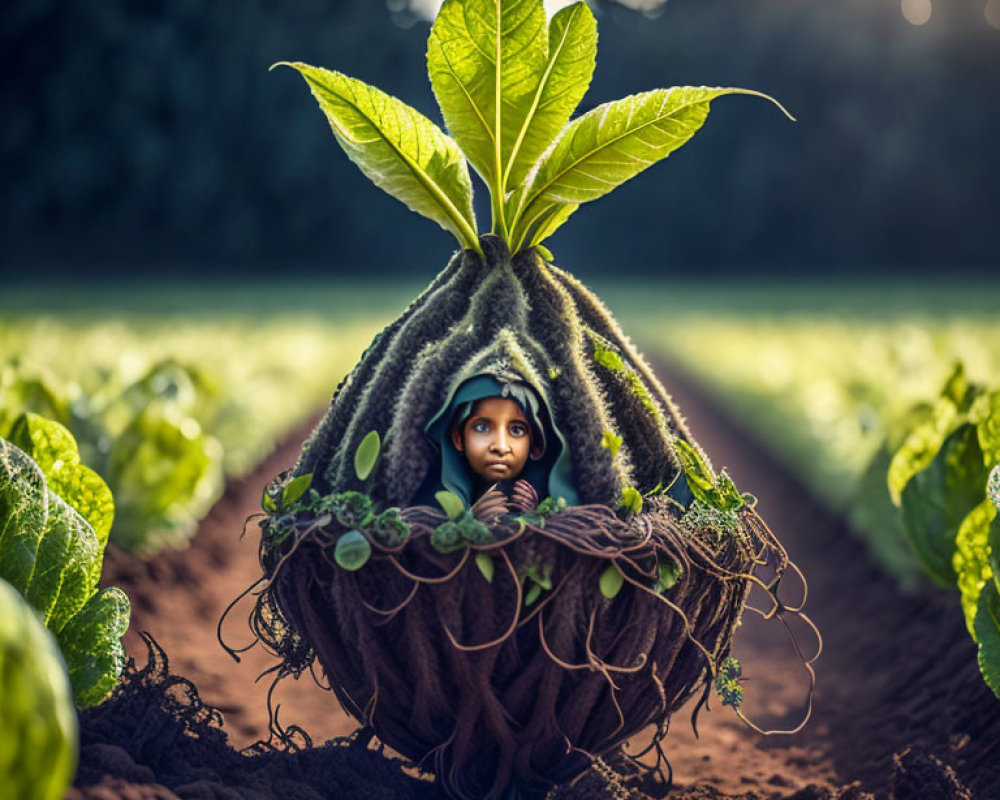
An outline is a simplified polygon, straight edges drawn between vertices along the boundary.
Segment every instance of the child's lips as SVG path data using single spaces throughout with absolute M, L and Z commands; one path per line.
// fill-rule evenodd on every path
M 487 468 L 496 471 L 502 472 L 506 472 L 510 470 L 510 464 L 506 462 L 498 461 L 493 461 L 487 463 Z

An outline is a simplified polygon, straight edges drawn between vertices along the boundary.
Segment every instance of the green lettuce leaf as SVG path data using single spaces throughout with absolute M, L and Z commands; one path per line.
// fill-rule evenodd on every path
M 71 432 L 60 423 L 26 411 L 17 418 L 11 428 L 8 440 L 34 460 L 43 473 L 48 487 L 76 510 L 93 529 L 102 552 L 107 542 L 114 518 L 114 505 L 111 491 L 99 475 L 81 462 L 77 443 Z M 96 573 L 100 574 L 100 561 Z
M 522 122 L 530 116 L 549 55 L 547 20 L 542 0 L 445 0 L 432 27 L 428 42 L 427 61 L 429 77 L 448 129 L 469 160 L 491 190 L 496 224 L 503 216 L 505 170 L 519 138 Z
M 934 405 L 930 418 L 913 429 L 893 456 L 888 469 L 887 479 L 890 495 L 896 506 L 900 505 L 903 490 L 908 482 L 915 474 L 929 465 L 936 455 L 945 439 L 960 423 L 962 418 L 955 404 L 948 397 L 942 397 Z
M 978 657 L 979 666 L 984 679 L 993 692 L 1000 698 L 1000 595 L 995 584 L 988 583 L 980 595 L 978 607 L 974 622 L 974 637 L 979 644 Z
M 512 251 L 537 244 L 542 233 L 551 233 L 555 228 L 550 224 L 539 230 L 538 221 L 558 209 L 581 204 L 599 198 L 671 153 L 689 140 L 705 122 L 712 99 L 729 94 L 744 94 L 766 98 L 782 108 L 776 101 L 766 95 L 748 90 L 730 88 L 679 87 L 646 92 L 601 105 L 570 123 L 541 158 L 527 178 L 517 203 L 511 226 Z
M 974 424 L 963 424 L 948 436 L 928 466 L 914 475 L 907 483 L 902 493 L 902 512 L 907 539 L 922 565 L 934 581 L 945 587 L 952 585 L 957 578 L 953 565 L 958 530 L 966 516 L 981 502 L 988 475 Z
M 84 516 L 48 486 L 42 469 L 27 453 L 4 439 L 0 439 L 0 576 L 18 590 L 56 636 L 64 653 L 77 705 L 85 707 L 101 700 L 121 675 L 124 659 L 120 639 L 128 625 L 128 600 L 120 590 L 111 589 L 96 594 L 104 545 Z M 71 463 L 76 455 L 76 444 L 72 437 L 35 420 L 27 420 L 15 431 L 49 470 L 66 482 L 68 473 L 82 465 Z
M 91 596 L 84 606 L 61 630 L 56 637 L 66 661 L 77 706 L 83 708 L 99 703 L 111 692 L 124 668 L 125 656 L 121 641 L 129 625 L 130 606 L 127 596 L 117 587 L 109 587 Z
M 5 440 L 0 438 L 0 575 L 23 595 L 32 577 L 38 540 L 48 524 L 50 495 L 42 473 L 35 462 L 22 451 Z
M 970 633 L 975 638 L 973 626 L 981 591 L 994 574 L 990 564 L 990 549 L 988 543 L 991 527 L 997 517 L 997 510 L 987 498 L 977 505 L 964 519 L 959 527 L 956 537 L 953 565 L 957 578 L 965 620 Z
M 431 219 L 453 234 L 464 247 L 479 250 L 472 201 L 472 186 L 466 162 L 458 146 L 431 121 L 403 102 L 369 85 L 336 72 L 300 63 L 279 62 L 295 69 L 303 76 L 327 118 L 335 136 L 349 158 L 378 186 L 407 205 L 410 209 Z
M 108 458 L 107 477 L 117 501 L 115 532 L 115 543 L 133 552 L 153 552 L 167 544 L 186 541 L 201 519 L 222 493 L 224 482 L 222 467 L 222 449 L 218 441 L 202 432 L 199 426 L 174 406 L 154 403 L 144 409 L 114 441 Z
M 1000 391 L 995 391 L 983 395 L 978 400 L 974 414 L 977 419 L 977 429 L 986 464 L 1000 464 Z

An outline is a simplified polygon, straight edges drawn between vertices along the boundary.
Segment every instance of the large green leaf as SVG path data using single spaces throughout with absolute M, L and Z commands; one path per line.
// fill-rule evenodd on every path
M 96 535 L 101 553 L 108 539 L 114 516 L 114 505 L 111 491 L 100 476 L 88 467 L 81 464 L 77 443 L 70 431 L 60 423 L 29 412 L 20 415 L 12 425 L 9 437 L 10 442 L 22 450 L 39 466 L 45 478 L 48 488 L 70 505 L 88 522 Z M 101 573 L 100 559 L 96 566 L 96 575 Z
M 995 694 L 1000 698 L 1000 596 L 994 583 L 988 583 L 981 593 L 974 623 L 974 636 L 979 645 L 978 658 L 979 666 L 985 681 Z
M 117 587 L 109 587 L 91 596 L 83 608 L 62 629 L 56 636 L 66 661 L 77 706 L 83 708 L 99 703 L 114 687 L 124 668 L 125 658 L 121 640 L 127 630 L 130 616 L 130 604 L 126 595 Z
M 909 480 L 918 472 L 931 463 L 949 433 L 960 423 L 961 417 L 956 405 L 948 397 L 943 397 L 935 404 L 930 418 L 913 429 L 893 456 L 888 469 L 887 479 L 890 495 L 895 505 L 900 505 L 902 492 Z
M 782 108 L 775 100 L 757 92 L 733 88 L 677 87 L 646 92 L 601 105 L 569 124 L 527 177 L 510 227 L 514 251 L 538 243 L 537 221 L 555 208 L 577 205 L 599 198 L 671 153 L 689 140 L 705 122 L 712 99 L 729 94 L 746 94 L 765 98 Z M 550 226 L 545 231 L 550 234 L 554 229 Z
M 596 62 L 597 34 L 596 20 L 586 2 L 578 2 L 559 11 L 550 22 L 548 41 L 549 52 L 542 76 L 530 107 L 519 128 L 516 140 L 507 161 L 503 185 L 505 189 L 519 186 L 537 160 L 555 139 L 569 121 L 571 115 L 585 94 L 590 84 Z
M 335 136 L 349 158 L 377 185 L 415 211 L 433 220 L 452 233 L 465 248 L 479 248 L 472 202 L 472 186 L 465 159 L 456 144 L 431 121 L 403 102 L 369 85 L 336 72 L 300 63 L 280 62 L 297 70 L 305 79 L 330 124 Z
M 127 626 L 129 601 L 118 588 L 96 594 L 103 546 L 86 518 L 48 486 L 39 465 L 22 450 L 0 438 L 0 575 L 19 591 L 57 637 L 68 667 L 77 704 L 84 707 L 102 699 L 116 682 L 125 661 L 120 640 Z M 61 470 L 55 460 L 41 452 L 38 457 L 58 474 Z M 31 440 L 37 445 L 41 438 Z
M 50 496 L 42 473 L 35 462 L 21 450 L 5 440 L 0 438 L 0 575 L 23 595 L 31 579 L 39 539 L 48 524 Z
M 547 22 L 542 0 L 445 0 L 432 27 L 428 43 L 427 60 L 430 79 L 448 129 L 492 191 L 495 214 L 502 215 L 504 170 L 517 143 L 522 122 L 529 117 L 546 65 L 549 52 Z
M 946 438 L 940 449 L 928 466 L 914 475 L 907 483 L 902 493 L 902 508 L 905 533 L 921 564 L 935 582 L 947 588 L 957 580 L 953 564 L 957 533 L 964 519 L 983 499 L 983 490 L 989 473 L 984 464 L 975 426 L 964 424 Z
M 997 510 L 987 498 L 974 508 L 963 520 L 957 532 L 953 562 L 966 623 L 970 633 L 974 638 L 973 623 L 978 605 L 979 597 L 984 585 L 994 576 L 990 564 L 990 551 L 988 543 L 991 526 L 997 515 Z

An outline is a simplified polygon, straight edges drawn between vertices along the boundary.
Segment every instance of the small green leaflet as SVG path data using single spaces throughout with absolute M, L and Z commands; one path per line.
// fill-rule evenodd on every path
M 345 533 L 339 538 L 335 547 L 334 557 L 338 565 L 348 571 L 356 571 L 363 567 L 368 561 L 371 555 L 371 545 L 362 533 L 356 529 Z
M 284 488 L 282 495 L 282 507 L 287 508 L 296 502 L 308 489 L 311 483 L 313 475 L 309 473 L 297 477 L 290 481 Z
M 524 596 L 524 604 L 526 607 L 532 605 L 539 597 L 543 589 L 538 583 L 532 583 L 528 588 Z
M 456 494 L 449 491 L 439 491 L 435 493 L 435 497 L 447 516 L 451 520 L 456 520 L 462 516 L 465 510 L 464 501 Z
M 765 98 L 784 110 L 776 100 L 757 92 L 732 88 L 676 87 L 649 91 L 601 105 L 570 123 L 540 159 L 525 180 L 510 226 L 514 252 L 537 243 L 542 235 L 537 229 L 538 220 L 557 209 L 578 205 L 601 197 L 682 146 L 697 132 L 707 117 L 711 101 L 723 95 L 744 94 Z
M 680 566 L 670 561 L 663 561 L 658 564 L 658 576 L 656 590 L 659 594 L 673 587 L 680 575 L 681 571 Z
M 986 683 L 995 694 L 1000 698 L 1000 595 L 995 584 L 991 582 L 985 586 L 980 596 L 978 607 L 974 622 L 974 637 L 979 644 L 978 661 L 980 669 Z
M 633 514 L 637 514 L 641 512 L 643 504 L 642 494 L 635 487 L 628 487 L 623 492 L 619 503 L 620 507 Z
M 711 499 L 715 492 L 715 478 L 699 452 L 683 439 L 675 439 L 675 449 L 689 486 L 696 498 L 709 505 L 713 505 Z
M 363 439 L 356 450 L 354 461 L 356 475 L 360 481 L 366 480 L 371 473 L 379 457 L 381 445 L 379 434 L 376 430 L 371 430 Z
M 277 505 L 273 498 L 268 493 L 267 489 L 265 489 L 262 495 L 261 504 L 264 511 L 273 512 L 277 511 Z
M 433 123 L 410 106 L 371 86 L 340 73 L 300 63 L 280 62 L 276 65 L 290 66 L 302 74 L 328 120 L 335 136 L 350 159 L 378 186 L 407 205 L 410 209 L 431 219 L 455 235 L 463 247 L 479 250 L 472 201 L 472 186 L 465 159 L 455 143 Z
M 492 583 L 495 570 L 494 562 L 491 556 L 486 552 L 480 551 L 476 553 L 475 560 L 476 565 L 488 583 Z
M 623 576 L 614 563 L 610 563 L 602 573 L 599 580 L 600 591 L 605 598 L 612 599 L 616 597 L 620 591 L 624 582 Z
M 617 454 L 623 442 L 622 437 L 613 433 L 612 431 L 604 431 L 601 442 L 601 446 L 607 449 L 613 457 Z

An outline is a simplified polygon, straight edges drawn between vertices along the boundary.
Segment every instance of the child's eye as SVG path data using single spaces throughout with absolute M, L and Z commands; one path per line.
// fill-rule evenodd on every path
M 526 435 L 528 431 L 526 426 L 519 423 L 515 423 L 510 426 L 510 433 L 515 436 L 521 436 Z
M 489 427 L 486 422 L 480 421 L 476 421 L 472 426 L 473 431 L 479 433 L 485 433 L 489 431 Z

